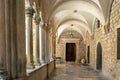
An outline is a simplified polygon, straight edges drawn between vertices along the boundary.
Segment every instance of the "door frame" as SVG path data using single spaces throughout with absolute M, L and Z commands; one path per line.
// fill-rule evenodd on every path
M 90 64 L 90 45 L 88 45 L 87 48 L 87 63 Z
M 80 53 L 79 48 L 80 44 L 79 46 L 80 40 L 81 39 L 76 39 L 78 38 L 74 39 L 73 38 L 69 39 L 64 38 L 62 39 L 64 47 L 64 51 L 63 62 L 66 63 L 66 43 L 75 43 L 76 47 L 76 61 L 74 62 L 78 63 L 79 61 L 79 51 Z
M 66 50 L 65 58 L 66 62 L 75 62 L 76 60 L 76 45 L 75 43 L 66 43 L 66 48 L 65 48 L 67 51 L 67 44 L 74 44 L 75 52 L 74 50 L 75 54 L 74 52 L 74 58 L 75 60 L 73 61 L 67 61 L 67 52 Z

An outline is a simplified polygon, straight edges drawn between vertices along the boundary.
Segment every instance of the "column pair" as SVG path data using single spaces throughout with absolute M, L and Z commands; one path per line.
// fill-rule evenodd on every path
M 40 61 L 39 56 L 40 58 L 39 53 L 39 28 L 40 18 L 38 14 L 36 13 L 35 12 L 35 11 L 29 2 L 29 0 L 26 4 L 26 47 L 27 61 L 27 68 L 30 68 L 31 69 L 35 67 L 36 64 L 37 66 L 40 65 Z M 35 60 L 35 64 L 34 65 L 33 54 L 33 36 L 32 21 L 34 18 L 35 26 L 35 56 L 36 56 Z

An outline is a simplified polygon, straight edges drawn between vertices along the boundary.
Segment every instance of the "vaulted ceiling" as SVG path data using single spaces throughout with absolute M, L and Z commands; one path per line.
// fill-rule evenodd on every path
M 93 34 L 94 24 L 94 23 L 97 17 L 98 20 L 100 20 L 101 24 L 104 25 L 108 24 L 109 20 L 110 11 L 112 2 L 114 0 L 50 0 L 50 3 L 48 7 L 49 8 L 47 14 L 46 13 L 47 18 L 46 18 L 49 24 L 52 20 L 55 28 L 55 29 L 57 37 L 58 39 L 62 33 L 68 29 L 70 29 L 70 28 L 75 31 L 79 33 L 79 34 L 83 36 L 83 39 L 85 39 L 86 32 L 88 31 L 91 36 Z

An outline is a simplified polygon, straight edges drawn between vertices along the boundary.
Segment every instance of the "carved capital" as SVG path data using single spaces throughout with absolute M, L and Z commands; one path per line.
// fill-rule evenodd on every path
M 40 21 L 41 21 L 40 16 L 36 13 L 34 13 L 33 17 L 36 25 L 39 25 Z
M 34 10 L 32 6 L 29 2 L 27 2 L 25 8 L 26 15 L 27 14 L 32 16 L 35 11 Z
M 106 33 L 108 33 L 110 29 L 110 23 L 106 24 L 108 25 L 104 25 L 104 29 Z

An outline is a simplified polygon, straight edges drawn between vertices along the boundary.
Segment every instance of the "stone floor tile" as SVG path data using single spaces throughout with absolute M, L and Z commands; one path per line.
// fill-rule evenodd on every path
M 56 65 L 56 69 L 52 76 L 48 79 L 46 80 L 108 80 L 103 77 L 105 76 L 102 76 L 100 72 L 96 71 L 89 66 L 83 66 L 79 64 L 75 64 L 71 63 L 73 64 L 58 64 Z

